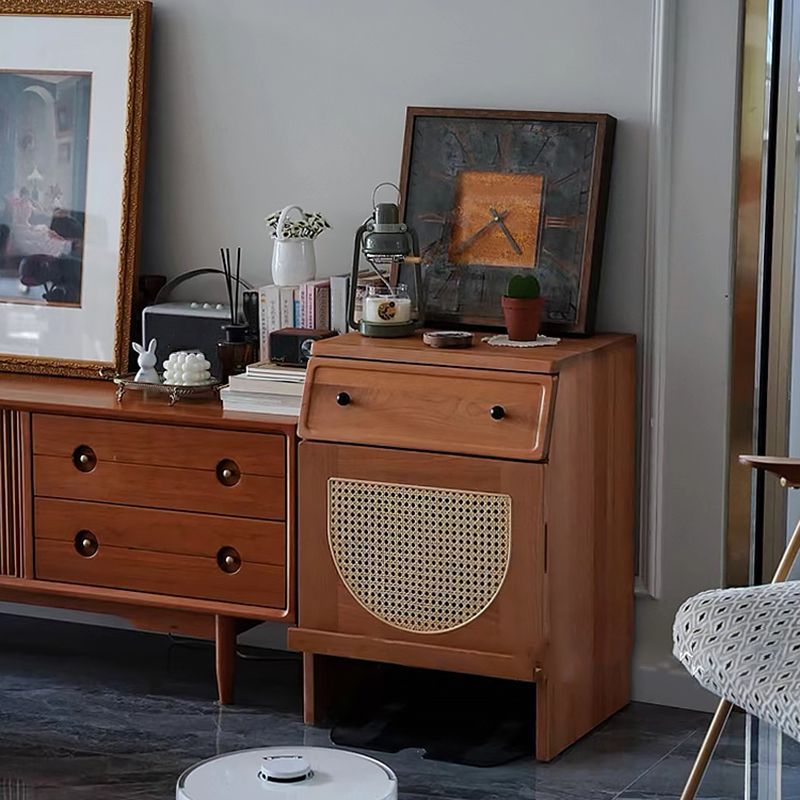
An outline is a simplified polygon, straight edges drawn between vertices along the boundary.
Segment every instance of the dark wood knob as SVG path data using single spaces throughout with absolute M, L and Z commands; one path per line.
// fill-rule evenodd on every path
M 88 558 L 94 556 L 97 552 L 99 548 L 99 544 L 97 538 L 94 533 L 88 530 L 81 530 L 76 535 L 74 540 L 76 551 L 82 556 Z
M 97 463 L 97 458 L 92 448 L 86 445 L 80 445 L 73 451 L 72 460 L 74 465 L 79 471 L 86 472 L 91 472 L 95 467 Z
M 239 466 L 232 460 L 228 459 L 224 459 L 217 464 L 216 471 L 217 478 L 219 482 L 226 486 L 234 486 L 241 480 L 241 472 Z
M 336 396 L 336 402 L 341 406 L 348 406 L 351 402 L 351 396 L 347 392 L 341 391 Z
M 241 556 L 235 548 L 227 546 L 219 550 L 217 556 L 217 562 L 220 569 L 224 572 L 229 574 L 233 574 L 239 571 L 242 563 Z
M 496 405 L 491 407 L 489 412 L 492 419 L 495 420 L 500 420 L 504 418 L 506 413 L 504 407 L 499 405 Z

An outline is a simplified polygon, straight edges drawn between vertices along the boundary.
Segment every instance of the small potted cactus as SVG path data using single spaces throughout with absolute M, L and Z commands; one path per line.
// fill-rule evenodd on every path
M 540 328 L 543 303 L 543 299 L 540 295 L 540 284 L 536 277 L 530 274 L 523 275 L 518 274 L 511 277 L 508 284 L 506 295 L 502 297 L 502 306 L 509 339 L 513 341 L 532 341 L 537 338 Z

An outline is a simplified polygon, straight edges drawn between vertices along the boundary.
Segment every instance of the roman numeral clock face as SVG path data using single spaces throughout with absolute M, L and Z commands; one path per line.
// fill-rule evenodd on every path
M 429 118 L 416 118 L 405 186 L 406 195 L 405 218 L 419 233 L 423 258 L 427 316 L 431 320 L 497 325 L 501 298 L 512 274 L 530 271 L 539 279 L 546 302 L 546 319 L 556 327 L 571 329 L 577 325 L 591 251 L 587 252 L 587 231 L 591 215 L 596 162 L 597 123 L 590 121 L 541 121 Z

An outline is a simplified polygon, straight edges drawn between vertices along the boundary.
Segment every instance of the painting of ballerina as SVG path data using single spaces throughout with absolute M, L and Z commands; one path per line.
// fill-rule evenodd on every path
M 91 74 L 70 72 L 24 72 L 0 71 L 0 303 L 32 303 L 79 307 L 81 303 L 88 158 Z

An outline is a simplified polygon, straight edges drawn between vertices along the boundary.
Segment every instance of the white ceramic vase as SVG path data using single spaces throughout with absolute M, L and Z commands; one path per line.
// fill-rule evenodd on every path
M 278 286 L 295 286 L 314 279 L 316 275 L 316 264 L 314 246 L 314 240 L 310 238 L 287 238 L 284 231 L 284 225 L 288 216 L 292 211 L 296 210 L 303 214 L 303 209 L 295 205 L 291 205 L 284 208 L 280 213 L 275 236 L 272 260 L 272 275 L 273 283 Z

